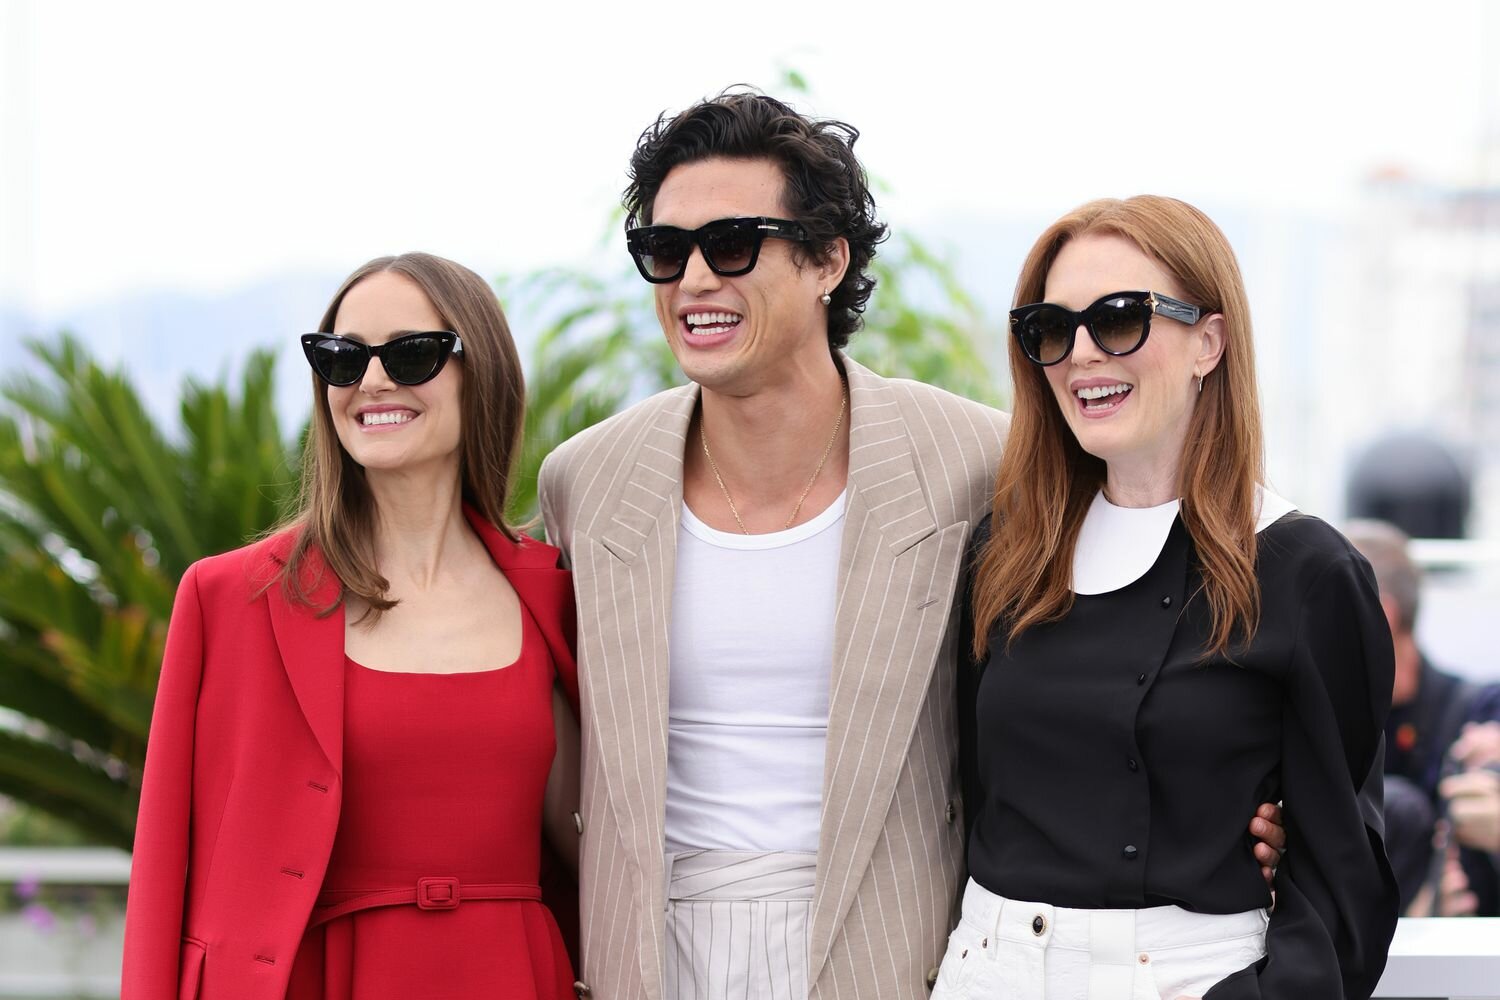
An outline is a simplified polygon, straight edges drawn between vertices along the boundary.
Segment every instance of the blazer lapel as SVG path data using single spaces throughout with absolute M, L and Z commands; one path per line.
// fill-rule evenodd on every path
M 669 393 L 663 398 L 655 419 L 648 427 L 628 461 L 632 465 L 622 487 L 610 503 L 604 524 L 590 533 L 623 564 L 634 564 L 658 529 L 663 511 L 669 508 L 674 530 L 671 542 L 675 552 L 675 531 L 682 500 L 683 455 L 688 427 L 698 402 L 698 385 L 690 384 Z
M 838 928 L 854 898 L 880 837 L 949 620 L 967 532 L 966 522 L 939 528 L 928 501 L 893 384 L 845 358 L 851 401 L 850 460 L 846 514 L 841 551 L 817 873 L 811 917 L 809 984 L 816 983 Z
M 304 556 L 300 572 L 314 606 L 288 601 L 274 576 L 266 593 L 274 637 L 287 675 L 302 712 L 327 760 L 337 774 L 342 775 L 344 704 L 344 608 L 341 602 L 332 612 L 320 617 L 315 609 L 327 606 L 339 597 L 340 584 L 317 549 L 310 549 Z M 295 538 L 294 532 L 287 532 L 273 540 L 271 551 L 274 572 L 279 572 Z
M 571 553 L 579 602 L 581 687 L 587 715 L 585 741 L 594 740 L 593 762 L 602 773 L 613 816 L 633 866 L 632 887 L 641 903 L 640 960 L 646 996 L 661 997 L 665 893 L 664 838 L 670 607 L 682 494 L 683 456 L 687 429 L 698 400 L 697 386 L 687 386 L 665 398 L 653 422 L 644 430 L 619 488 L 607 499 L 598 529 L 577 537 Z

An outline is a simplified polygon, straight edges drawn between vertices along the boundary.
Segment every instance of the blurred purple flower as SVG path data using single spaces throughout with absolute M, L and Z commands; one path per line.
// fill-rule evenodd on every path
M 23 901 L 35 899 L 38 894 L 41 882 L 39 876 L 33 874 L 24 876 L 14 883 L 14 891 L 17 897 Z
M 22 909 L 21 914 L 35 929 L 43 933 L 49 933 L 56 929 L 57 919 L 52 910 L 40 903 L 32 903 Z

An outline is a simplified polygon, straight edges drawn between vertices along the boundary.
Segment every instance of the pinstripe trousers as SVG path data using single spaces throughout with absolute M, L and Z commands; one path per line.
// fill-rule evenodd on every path
M 751 853 L 706 850 L 667 855 L 665 1000 L 806 1000 L 809 915 L 813 894 L 816 854 L 799 852 Z

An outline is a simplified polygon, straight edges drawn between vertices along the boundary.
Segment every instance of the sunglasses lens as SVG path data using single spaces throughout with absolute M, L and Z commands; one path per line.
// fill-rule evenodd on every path
M 353 384 L 364 375 L 369 355 L 359 346 L 343 340 L 328 338 L 316 341 L 309 352 L 309 358 L 316 373 L 329 384 L 341 386 Z
M 387 344 L 382 352 L 381 361 L 391 379 L 401 384 L 414 385 L 427 381 L 435 375 L 446 356 L 447 349 L 442 338 L 426 334 L 399 338 Z
M 670 280 L 682 271 L 692 246 L 691 234 L 669 227 L 651 227 L 631 234 L 629 238 L 629 248 L 639 262 L 644 273 L 656 279 Z
M 1070 314 L 1058 307 L 1043 306 L 1028 313 L 1018 324 L 1017 329 L 1024 352 L 1034 361 L 1041 364 L 1052 364 L 1066 356 L 1074 331 Z
M 1108 299 L 1092 307 L 1089 318 L 1093 332 L 1101 349 L 1112 354 L 1125 354 L 1136 348 L 1141 341 L 1150 307 L 1144 302 L 1131 298 L 1120 297 Z
M 710 227 L 706 227 L 701 235 L 701 245 L 708 261 L 714 270 L 722 274 L 742 273 L 750 270 L 759 242 L 758 223 L 753 220 L 728 220 Z

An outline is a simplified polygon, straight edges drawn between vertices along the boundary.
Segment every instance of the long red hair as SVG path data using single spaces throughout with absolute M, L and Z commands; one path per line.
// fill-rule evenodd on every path
M 1224 351 L 1218 365 L 1205 379 L 1191 418 L 1179 472 L 1180 513 L 1201 564 L 1202 592 L 1213 617 L 1208 652 L 1226 653 L 1235 639 L 1247 640 L 1259 625 L 1260 597 L 1255 574 L 1256 489 L 1264 474 L 1263 446 L 1248 301 L 1235 255 L 1220 229 L 1203 212 L 1181 201 L 1156 195 L 1088 202 L 1057 221 L 1042 234 L 1024 262 L 1015 293 L 1016 305 L 1042 301 L 1048 272 L 1065 244 L 1087 234 L 1113 234 L 1130 240 L 1177 280 L 1188 301 L 1224 316 Z M 1041 367 L 1029 362 L 1012 336 L 1008 350 L 1015 391 L 1012 422 L 995 487 L 991 537 L 977 564 L 972 592 L 975 626 L 973 653 L 982 659 L 997 623 L 1009 642 L 1033 625 L 1059 619 L 1071 608 L 1073 553 L 1086 512 L 1105 479 L 1105 463 L 1081 449 L 1059 409 Z

